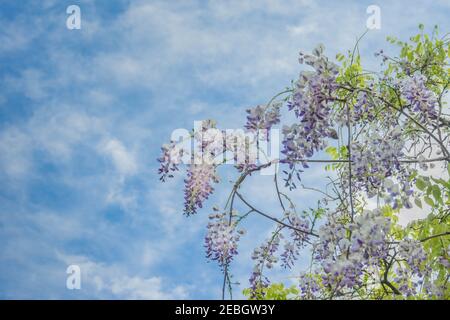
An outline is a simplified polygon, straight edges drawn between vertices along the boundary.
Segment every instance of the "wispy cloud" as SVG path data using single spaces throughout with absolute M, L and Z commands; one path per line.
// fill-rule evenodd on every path
M 192 127 L 194 119 L 217 118 L 222 128 L 234 128 L 242 126 L 245 108 L 266 101 L 298 75 L 297 54 L 300 49 L 309 50 L 321 41 L 330 55 L 349 49 L 365 28 L 367 2 L 283 1 L 272 0 L 256 1 L 126 1 L 102 2 L 80 1 L 82 12 L 82 29 L 69 31 L 65 27 L 65 8 L 57 0 L 47 0 L 35 4 L 28 2 L 1 3 L 0 18 L 2 26 L 0 52 L 2 92 L 0 98 L 0 231 L 0 291 L 3 297 L 80 297 L 64 288 L 67 264 L 78 262 L 87 272 L 86 285 L 81 296 L 89 298 L 215 298 L 220 292 L 220 271 L 205 262 L 202 244 L 208 209 L 188 219 L 182 215 L 182 177 L 161 186 L 156 175 L 156 160 L 160 146 L 175 128 Z M 448 2 L 439 1 L 432 4 L 380 1 L 382 12 L 382 30 L 369 33 L 360 48 L 366 57 L 383 46 L 386 34 L 407 37 L 420 21 L 428 25 L 437 23 L 448 29 Z M 245 192 L 267 210 L 274 208 L 265 179 L 255 178 L 255 184 L 246 186 Z M 246 279 L 244 272 L 252 267 L 246 260 L 254 243 L 243 237 L 242 259 L 236 262 L 238 279 Z M 310 206 L 313 192 L 300 191 L 291 195 L 302 205 Z M 229 191 L 219 186 L 208 204 L 222 201 Z M 255 239 L 263 239 L 268 231 L 267 225 L 255 222 Z M 315 185 L 317 169 L 312 168 L 305 176 L 305 184 Z M 226 186 L 229 172 L 225 169 L 223 182 Z

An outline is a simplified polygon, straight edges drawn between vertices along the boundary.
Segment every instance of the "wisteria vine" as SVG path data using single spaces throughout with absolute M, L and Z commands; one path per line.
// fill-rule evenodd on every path
M 247 118 L 242 131 L 229 132 L 217 129 L 214 121 L 203 121 L 200 132 L 189 135 L 197 142 L 193 150 L 184 150 L 177 140 L 163 146 L 159 172 L 161 180 L 165 181 L 179 171 L 182 157 L 192 160 L 186 166 L 184 214 L 193 215 L 203 206 L 219 182 L 219 167 L 234 160 L 237 176 L 224 207 L 213 207 L 205 238 L 206 258 L 217 262 L 223 273 L 223 299 L 232 290 L 231 267 L 245 233 L 240 222 L 255 215 L 274 223 L 274 230 L 266 241 L 255 248 L 250 258 L 255 262 L 245 294 L 251 299 L 265 299 L 272 283 L 266 271 L 277 267 L 291 273 L 296 280 L 292 299 L 347 299 L 450 298 L 450 224 L 450 115 L 448 111 L 448 89 L 450 82 L 450 38 L 438 36 L 436 28 L 430 36 L 422 32 L 405 42 L 392 38 L 387 39 L 401 48 L 399 57 L 391 57 L 380 51 L 374 55 L 381 59 L 379 72 L 363 69 L 357 46 L 346 55 L 338 54 L 334 61 L 326 56 L 324 46 L 320 45 L 310 54 L 300 52 L 299 61 L 306 69 L 301 71 L 297 80 L 267 103 L 247 110 Z M 269 167 L 275 167 L 274 187 L 280 210 L 266 213 L 243 194 L 242 187 L 247 177 Z M 322 197 L 316 208 L 297 212 L 297 205 L 285 190 L 301 193 L 307 187 L 303 185 L 302 176 L 311 165 L 325 162 L 329 171 L 326 190 L 316 190 Z M 281 153 L 276 159 L 261 157 L 261 139 L 271 140 L 270 132 L 281 125 Z M 421 212 L 420 218 L 414 219 L 407 225 L 398 224 L 398 213 L 414 209 Z M 237 201 L 249 211 L 241 213 L 236 210 Z M 296 265 L 300 259 L 310 266 L 303 270 Z M 282 172 L 283 182 L 279 181 L 278 167 Z

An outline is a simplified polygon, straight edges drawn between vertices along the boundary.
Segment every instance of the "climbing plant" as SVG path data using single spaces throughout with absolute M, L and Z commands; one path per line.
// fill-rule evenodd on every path
M 317 46 L 311 54 L 300 52 L 299 63 L 304 66 L 297 79 L 267 103 L 249 109 L 243 131 L 218 130 L 215 120 L 204 120 L 198 129 L 190 132 L 184 140 L 174 140 L 162 147 L 159 173 L 163 182 L 180 171 L 182 163 L 186 163 L 184 215 L 190 216 L 198 212 L 220 181 L 218 168 L 233 161 L 238 174 L 224 206 L 210 208 L 205 243 L 207 259 L 217 262 L 223 273 L 223 298 L 232 293 L 234 283 L 231 278 L 234 257 L 238 254 L 239 243 L 246 237 L 241 223 L 252 214 L 273 222 L 273 230 L 266 242 L 257 244 L 251 257 L 254 265 L 245 294 L 249 299 L 446 299 L 450 297 L 449 280 L 450 230 L 449 226 L 450 204 L 450 117 L 448 105 L 450 42 L 448 35 L 439 36 L 437 27 L 428 35 L 421 24 L 419 33 L 405 42 L 389 36 L 388 42 L 399 49 L 396 56 L 389 55 L 382 50 L 374 54 L 379 60 L 379 71 L 364 69 L 358 47 L 361 37 L 353 49 L 332 59 L 328 58 L 322 45 Z M 248 177 L 273 167 L 273 189 L 280 209 L 273 212 L 261 208 L 243 193 L 242 188 Z M 305 190 L 301 179 L 312 163 L 325 163 L 323 190 L 315 190 L 322 196 L 315 209 L 301 208 L 289 194 Z M 282 267 L 297 280 L 292 288 L 272 282 L 265 272 L 276 265 Z M 271 133 L 281 127 L 281 153 L 275 157 L 267 157 L 262 142 L 278 143 L 278 136 Z M 399 223 L 399 212 L 420 211 L 419 218 L 413 219 L 406 225 Z M 298 259 L 309 260 L 304 270 L 297 266 Z M 194 148 L 185 143 L 186 138 L 193 139 Z M 237 203 L 248 210 L 237 212 Z

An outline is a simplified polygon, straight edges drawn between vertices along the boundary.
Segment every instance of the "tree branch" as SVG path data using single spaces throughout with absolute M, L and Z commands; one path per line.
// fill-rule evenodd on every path
M 311 231 L 311 232 L 300 229 L 297 228 L 291 225 L 287 224 L 282 221 L 267 214 L 257 209 L 253 206 L 246 200 L 243 197 L 239 192 L 236 192 L 236 195 L 240 198 L 242 202 L 248 206 L 251 210 L 275 222 L 283 226 L 296 231 L 316 237 L 320 237 L 319 236 Z

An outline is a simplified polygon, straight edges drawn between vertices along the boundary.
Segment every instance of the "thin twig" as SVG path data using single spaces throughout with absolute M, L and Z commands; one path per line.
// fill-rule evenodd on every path
M 253 206 L 246 200 L 243 197 L 239 192 L 236 192 L 236 194 L 242 201 L 245 204 L 251 209 L 255 212 L 279 224 L 290 229 L 306 234 L 316 237 L 320 237 L 319 236 L 311 231 L 311 232 L 300 229 L 297 228 L 291 225 L 287 224 L 282 221 L 267 214 L 257 209 Z

